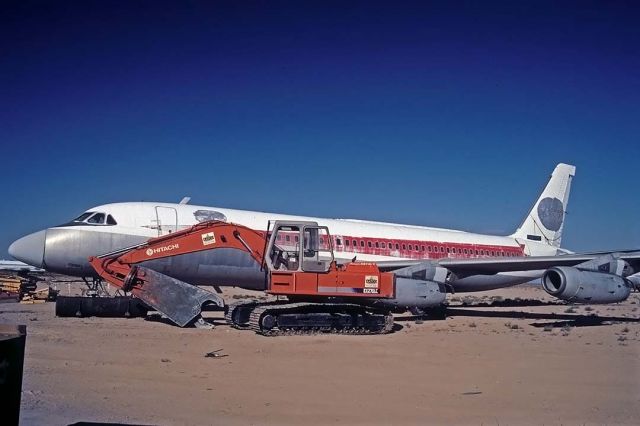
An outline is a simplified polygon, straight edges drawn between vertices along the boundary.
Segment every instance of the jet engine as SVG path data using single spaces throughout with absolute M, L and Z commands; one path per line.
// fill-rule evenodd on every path
M 399 310 L 403 310 L 409 308 L 428 308 L 439 307 L 446 300 L 447 290 L 446 283 L 449 278 L 450 273 L 447 269 L 436 266 L 430 263 L 422 263 L 394 271 L 396 293 L 394 299 L 378 299 L 374 302 L 375 306 L 382 306 Z
M 446 288 L 443 284 L 432 281 L 427 281 L 396 277 L 396 296 L 392 299 L 377 299 L 374 306 L 384 306 L 390 308 L 403 310 L 411 307 L 428 308 L 438 307 L 446 300 Z
M 587 270 L 583 270 L 573 267 L 566 267 L 561 266 L 548 269 L 544 274 L 542 278 L 542 284 L 545 291 L 551 295 L 565 301 L 580 303 L 599 304 L 614 303 L 626 300 L 630 294 L 632 287 L 630 282 L 621 276 L 610 273 Z

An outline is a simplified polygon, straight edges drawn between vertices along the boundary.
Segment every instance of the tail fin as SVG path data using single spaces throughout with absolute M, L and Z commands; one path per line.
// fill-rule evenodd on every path
M 556 247 L 560 247 L 564 222 L 572 179 L 575 175 L 575 166 L 561 163 L 556 166 L 553 172 L 548 183 L 533 207 L 522 224 L 511 237 L 544 242 L 549 245 Z

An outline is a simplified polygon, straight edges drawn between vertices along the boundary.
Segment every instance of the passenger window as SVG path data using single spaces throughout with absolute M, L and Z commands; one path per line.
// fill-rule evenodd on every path
M 383 242 L 382 241 L 381 246 L 383 249 L 386 248 L 386 244 L 387 243 Z
M 411 244 L 409 244 L 408 247 L 409 250 L 412 250 L 413 249 Z
M 365 247 L 365 243 L 364 240 L 361 240 L 360 242 L 360 246 L 363 247 Z
M 356 247 L 357 245 L 357 241 L 356 240 L 352 240 L 353 246 Z
M 350 240 L 345 240 L 345 245 L 348 246 L 350 245 Z
M 399 245 L 397 242 L 395 245 L 395 249 L 398 250 L 399 249 Z
M 105 219 L 105 217 L 104 213 L 96 213 L 87 220 L 87 223 L 96 224 L 103 224 Z
M 113 216 L 109 214 L 107 217 L 107 222 L 105 222 L 109 225 L 117 225 L 117 223 Z
M 372 246 L 372 245 L 371 241 L 369 241 L 368 240 L 367 245 L 370 249 Z
M 341 246 L 342 244 L 342 242 L 340 238 L 336 238 L 336 244 L 337 246 Z
M 444 247 L 441 246 L 440 248 L 440 252 L 443 253 L 444 253 Z
M 375 247 L 378 248 L 380 247 L 379 242 L 375 242 Z

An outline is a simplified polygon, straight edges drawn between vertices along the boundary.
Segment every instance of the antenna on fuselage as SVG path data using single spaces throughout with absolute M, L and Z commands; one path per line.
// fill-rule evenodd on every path
M 186 196 L 188 197 L 183 197 L 181 201 L 179 203 L 180 205 L 184 205 L 189 203 L 191 199 L 191 197 L 190 197 Z

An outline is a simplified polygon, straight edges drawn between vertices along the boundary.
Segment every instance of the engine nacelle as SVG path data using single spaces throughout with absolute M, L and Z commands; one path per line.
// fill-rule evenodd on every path
M 615 274 L 592 271 L 581 270 L 574 267 L 566 267 L 561 266 L 548 269 L 544 274 L 542 278 L 542 284 L 545 291 L 551 295 L 565 301 L 580 303 L 597 304 L 615 303 L 626 300 L 630 294 L 631 290 L 631 284 L 624 278 Z
M 443 284 L 432 281 L 412 279 L 410 278 L 396 277 L 396 291 L 395 298 L 391 299 L 376 299 L 374 306 L 381 306 L 394 309 L 405 309 L 413 307 L 426 308 L 439 307 L 446 299 L 446 288 Z

